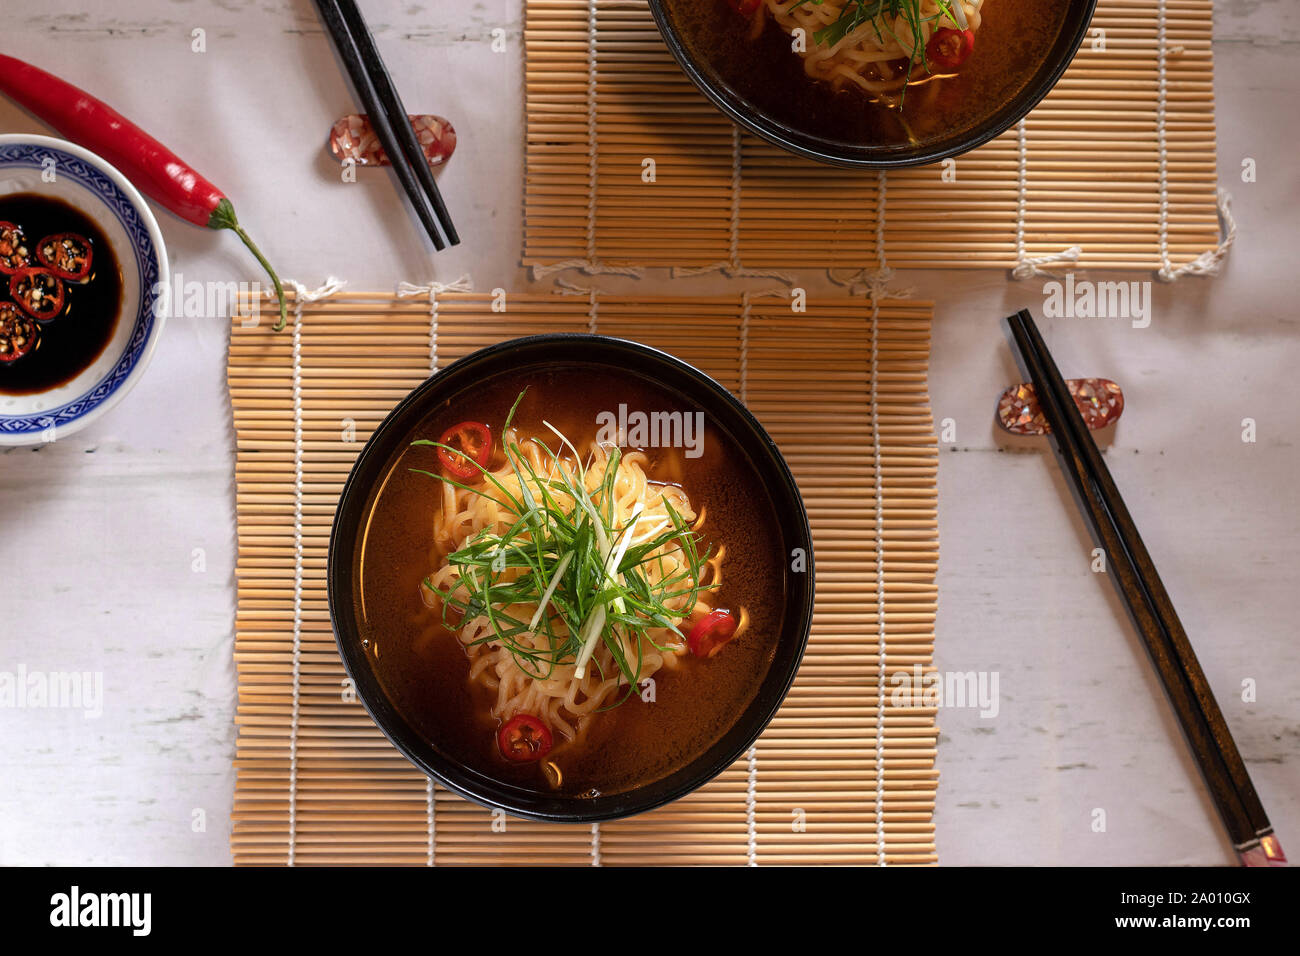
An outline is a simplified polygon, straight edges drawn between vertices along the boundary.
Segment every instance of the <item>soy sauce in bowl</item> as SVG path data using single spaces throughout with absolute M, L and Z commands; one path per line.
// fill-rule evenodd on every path
M 23 395 L 51 390 L 69 382 L 94 363 L 114 336 L 123 305 L 123 282 L 119 263 L 105 234 L 95 222 L 73 206 L 61 200 L 32 193 L 16 193 L 0 197 L 0 221 L 22 227 L 32 267 L 43 267 L 36 254 L 44 239 L 69 233 L 86 240 L 91 252 L 90 273 L 80 281 L 59 279 L 65 303 L 57 316 L 37 323 L 38 341 L 29 352 L 10 362 L 0 362 L 0 394 Z M 15 301 L 11 293 L 11 276 L 0 272 L 0 303 Z

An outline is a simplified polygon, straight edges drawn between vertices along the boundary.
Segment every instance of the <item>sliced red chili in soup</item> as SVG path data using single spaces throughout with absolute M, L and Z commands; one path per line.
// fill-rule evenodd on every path
M 39 340 L 39 330 L 32 318 L 26 315 L 12 302 L 0 302 L 0 366 L 16 361 L 32 350 Z
M 714 610 L 696 622 L 687 636 L 687 646 L 694 655 L 701 658 L 710 658 L 716 655 L 726 643 L 735 636 L 738 624 L 736 617 L 728 610 Z
M 43 238 L 37 245 L 36 250 L 37 257 L 40 263 L 60 278 L 72 282 L 84 282 L 90 277 L 93 255 L 89 240 L 75 233 L 64 233 Z
M 30 247 L 21 227 L 11 222 L 0 221 L 0 273 L 12 275 L 31 265 Z
M 525 713 L 520 713 L 503 725 L 498 733 L 498 745 L 503 756 L 514 762 L 533 762 L 543 757 L 552 750 L 553 740 L 550 730 L 535 716 Z
M 936 31 L 926 45 L 925 51 L 926 61 L 931 72 L 951 72 L 960 68 L 973 51 L 974 33 L 971 29 L 961 30 L 945 27 Z
M 487 425 L 474 421 L 465 421 L 453 426 L 445 431 L 439 440 L 440 444 L 457 450 L 453 452 L 445 448 L 438 448 L 438 456 L 445 470 L 455 477 L 463 480 L 477 477 L 481 472 L 474 464 L 486 469 L 490 461 L 492 452 L 492 437 Z
M 11 277 L 9 290 L 11 296 L 26 313 L 39 321 L 46 322 L 54 319 L 63 313 L 65 302 L 65 292 L 61 280 L 46 268 L 29 268 L 21 271 Z
M 730 7 L 736 12 L 745 16 L 751 16 L 757 11 L 763 0 L 727 0 Z

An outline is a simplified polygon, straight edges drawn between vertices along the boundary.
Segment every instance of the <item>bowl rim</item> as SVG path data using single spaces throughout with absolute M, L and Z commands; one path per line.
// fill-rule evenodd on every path
M 783 704 L 800 670 L 812 627 L 815 591 L 815 568 L 812 532 L 802 494 L 779 448 L 754 415 L 732 393 L 705 372 L 667 352 L 632 340 L 594 333 L 558 332 L 519 336 L 478 349 L 440 369 L 410 391 L 377 426 L 354 463 L 338 499 L 328 546 L 326 574 L 328 609 L 337 649 L 358 699 L 381 732 L 414 767 L 457 794 L 489 809 L 500 809 L 515 816 L 548 822 L 593 823 L 627 817 L 661 807 L 697 790 L 731 766 L 754 745 Z M 384 693 L 369 665 L 361 675 L 362 654 L 345 642 L 344 630 L 349 626 L 356 637 L 355 615 L 340 626 L 341 610 L 350 615 L 354 604 L 351 592 L 353 554 L 339 555 L 344 512 L 354 508 L 363 517 L 372 488 L 359 486 L 361 470 L 377 455 L 381 468 L 395 449 L 378 450 L 380 439 L 408 414 L 412 414 L 456 370 L 460 375 L 506 352 L 555 345 L 571 346 L 585 343 L 617 350 L 674 367 L 725 402 L 751 432 L 750 436 L 731 436 L 751 458 L 756 451 L 746 438 L 758 439 L 770 465 L 774 466 L 784 494 L 797 506 L 791 518 L 799 538 L 785 543 L 806 549 L 807 564 L 803 603 L 791 614 L 788 607 L 782 626 L 796 620 L 792 633 L 783 632 L 779 639 L 794 642 L 787 671 L 780 675 L 769 702 L 762 707 L 757 696 L 711 749 L 720 746 L 743 722 L 747 722 L 741 740 L 674 787 L 666 787 L 652 799 L 637 801 L 634 794 L 662 783 L 709 757 L 707 750 L 685 766 L 643 786 L 593 799 L 588 803 L 568 797 L 564 809 L 541 809 L 514 804 L 497 796 L 475 791 L 466 781 L 474 781 L 527 795 L 529 791 L 494 779 L 442 754 L 405 720 Z M 362 690 L 363 681 L 375 685 L 382 700 L 373 703 Z M 430 754 L 461 772 L 453 778 L 426 756 Z M 384 710 L 400 718 L 401 727 L 389 727 L 388 714 L 375 711 Z M 577 353 L 572 362 L 606 364 Z M 660 381 L 654 373 L 643 368 L 638 372 L 652 381 Z M 421 753 L 408 746 L 411 740 L 425 744 Z M 776 493 L 769 491 L 775 508 L 781 506 Z M 761 694 L 772 674 L 771 667 L 760 688 Z
M 171 281 L 169 258 L 161 230 L 151 208 L 139 191 L 116 167 L 88 149 L 63 139 L 39 134 L 0 134 L 0 146 L 25 145 L 67 154 L 98 170 L 113 184 L 138 216 L 151 245 L 157 269 L 156 292 L 146 284 L 145 275 L 139 272 L 137 249 L 132 247 L 130 256 L 118 255 L 119 261 L 128 260 L 136 266 L 140 288 L 140 301 L 133 319 L 133 330 L 143 321 L 145 338 L 129 371 L 116 382 L 104 396 L 85 409 L 64 420 L 53 422 L 53 441 L 63 439 L 91 424 L 117 405 L 134 387 L 148 370 L 169 313 Z M 27 415 L 13 415 L 0 412 L 0 419 L 54 418 L 88 399 L 108 384 L 115 372 L 111 370 L 86 391 L 56 407 Z M 18 432 L 0 431 L 0 446 L 19 446 L 46 443 L 46 427 Z M 121 355 L 116 358 L 114 368 L 132 349 L 132 341 L 137 333 L 133 331 Z M 110 206 L 110 211 L 130 234 L 129 228 Z M 107 207 L 107 202 L 96 194 L 96 200 Z
M 734 123 L 789 153 L 829 165 L 850 168 L 886 170 L 933 164 L 971 151 L 998 137 L 1022 120 L 1051 92 L 1076 56 L 1094 16 L 1098 0 L 1066 0 L 1083 5 L 1083 13 L 1067 46 L 1070 53 L 1040 72 L 1036 83 L 1028 84 L 1008 102 L 1013 105 L 995 113 L 974 129 L 971 136 L 946 145 L 938 145 L 915 152 L 892 146 L 892 153 L 877 157 L 853 156 L 837 152 L 832 148 L 818 149 L 783 135 L 777 124 L 763 121 L 737 107 L 715 85 L 696 63 L 671 25 L 662 0 L 647 0 L 659 33 L 676 62 L 693 84 L 718 109 Z

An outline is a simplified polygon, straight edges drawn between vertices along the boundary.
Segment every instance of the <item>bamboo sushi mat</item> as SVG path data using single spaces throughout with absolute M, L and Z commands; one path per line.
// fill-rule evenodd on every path
M 883 270 L 887 267 L 1013 267 L 1021 277 L 1054 260 L 1097 268 L 1156 269 L 1165 278 L 1203 269 L 1219 238 L 1210 0 L 1101 0 L 1084 46 L 1056 88 L 1021 124 L 945 169 L 943 165 L 883 172 L 836 169 L 793 157 L 734 127 L 686 79 L 664 46 L 644 0 L 526 0 L 527 110 L 524 262 L 540 274 L 575 265 L 590 270 L 654 267 L 783 270 L 804 267 Z M 655 160 L 655 182 L 642 182 L 644 159 Z
M 926 390 L 931 306 L 916 301 L 882 301 L 875 312 L 863 299 L 815 300 L 792 323 L 789 299 L 754 296 L 700 298 L 510 295 L 502 313 L 485 294 L 433 293 L 417 300 L 374 294 L 295 300 L 291 333 L 233 324 L 228 374 L 237 434 L 238 593 L 235 656 L 238 671 L 237 746 L 232 848 L 236 864 L 673 864 L 930 863 L 936 860 L 933 830 L 937 728 L 934 709 L 897 707 L 889 699 L 891 673 L 931 667 L 935 608 L 937 452 Z M 814 627 L 807 654 L 787 701 L 752 752 L 699 791 L 664 808 L 630 819 L 595 825 L 555 825 L 498 816 L 430 782 L 390 745 L 358 702 L 344 699 L 345 676 L 328 620 L 325 577 L 327 546 L 337 495 L 366 438 L 396 403 L 431 371 L 483 346 L 522 334 L 593 330 L 663 348 L 704 369 L 747 402 L 785 452 L 807 503 L 814 532 L 817 583 Z M 831 441 L 849 450 L 847 458 L 826 456 Z

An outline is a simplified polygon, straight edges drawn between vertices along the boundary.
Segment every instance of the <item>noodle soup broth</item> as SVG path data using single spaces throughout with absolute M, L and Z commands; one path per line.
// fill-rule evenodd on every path
M 814 34 L 844 6 L 843 0 L 832 0 L 791 10 L 791 0 L 761 0 L 752 14 L 738 12 L 733 5 L 747 6 L 744 0 L 658 0 L 686 51 L 699 67 L 740 100 L 746 113 L 761 115 L 773 124 L 832 145 L 917 148 L 967 134 L 1023 92 L 1054 50 L 1072 4 L 1059 0 L 982 0 L 965 4 L 977 21 L 972 52 L 958 68 L 927 75 L 919 46 L 911 74 L 919 83 L 882 82 L 880 74 L 907 75 L 906 61 L 899 59 L 865 67 L 861 61 L 871 54 L 842 49 L 830 56 Z M 794 52 L 790 30 L 794 24 L 805 30 L 805 52 Z M 917 0 L 923 15 L 934 16 L 933 0 Z M 923 25 L 927 37 L 948 20 L 936 20 Z M 815 12 L 819 19 L 796 22 L 793 15 L 808 16 Z M 863 25 L 857 30 L 875 35 L 874 25 Z
M 447 492 L 442 481 L 411 469 L 439 472 L 438 449 L 428 445 L 398 447 L 372 497 L 352 575 L 358 630 L 365 655 L 391 704 L 440 754 L 494 781 L 571 798 L 619 794 L 665 777 L 703 754 L 736 723 L 768 674 L 779 636 L 784 605 L 787 544 L 782 538 L 771 499 L 731 437 L 715 427 L 703 410 L 646 379 L 597 366 L 557 365 L 526 372 L 497 375 L 439 405 L 408 437 L 435 441 L 453 424 L 469 421 L 487 423 L 495 442 L 490 469 L 505 467 L 500 429 L 522 391 L 512 422 L 521 447 L 533 436 L 560 452 L 561 440 L 542 423 L 549 422 L 586 457 L 603 424 L 620 412 L 674 412 L 703 419 L 703 431 L 697 447 L 667 447 L 621 448 L 651 482 L 683 492 L 696 516 L 704 514 L 697 536 L 703 548 L 722 549 L 721 586 L 706 593 L 709 607 L 745 613 L 746 626 L 713 657 L 665 653 L 663 664 L 628 695 L 626 682 L 596 710 L 568 723 L 576 732 L 571 739 L 557 723 L 550 727 L 555 747 L 541 759 L 519 763 L 505 758 L 497 735 L 513 715 L 500 712 L 499 686 L 491 686 L 492 666 L 470 678 L 475 655 L 492 651 L 492 641 L 470 649 L 458 634 L 466 618 L 445 612 L 445 604 L 425 585 L 431 574 L 448 564 L 450 550 L 467 542 L 439 540 Z M 695 614 L 683 618 L 679 628 L 686 633 Z M 633 427 L 624 438 L 639 438 Z

